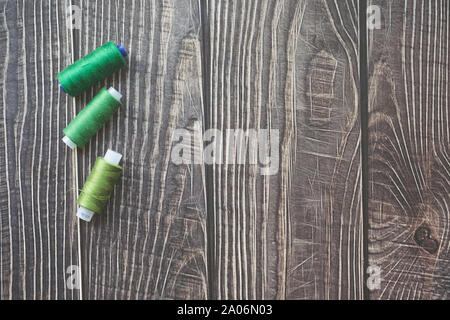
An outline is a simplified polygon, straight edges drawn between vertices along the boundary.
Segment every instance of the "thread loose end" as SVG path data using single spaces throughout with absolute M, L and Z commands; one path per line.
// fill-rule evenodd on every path
M 95 212 L 92 211 L 83 207 L 79 207 L 77 213 L 77 217 L 84 221 L 89 222 L 90 222 L 92 218 L 95 213 Z
M 64 136 L 62 140 L 67 146 L 73 150 L 78 146 L 69 138 L 70 137 Z
M 123 57 L 127 57 L 127 55 L 128 55 L 126 51 L 123 47 L 121 43 L 117 45 L 117 47 L 121 53 Z

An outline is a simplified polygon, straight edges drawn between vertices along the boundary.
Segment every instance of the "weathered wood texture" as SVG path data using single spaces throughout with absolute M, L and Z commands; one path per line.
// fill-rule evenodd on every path
M 0 299 L 79 299 L 79 291 L 67 289 L 65 282 L 69 275 L 65 272 L 72 265 L 78 265 L 78 233 L 75 212 L 75 193 L 69 191 L 76 187 L 73 171 L 74 165 L 73 153 L 60 142 L 62 130 L 71 117 L 74 104 L 58 89 L 56 73 L 72 60 L 72 38 L 65 25 L 65 4 L 60 1 L 1 1 L 0 6 L 0 41 L 2 49 L 0 55 L 0 213 Z
M 208 197 L 211 217 L 209 231 L 214 233 L 210 238 L 211 256 L 212 297 L 221 299 L 258 298 L 322 299 L 329 298 L 363 298 L 363 242 L 361 200 L 359 100 L 359 22 L 357 1 L 243 1 L 207 1 L 206 8 L 205 56 L 207 64 L 205 74 L 207 95 L 206 112 L 206 127 L 220 130 L 223 143 L 223 164 L 213 165 L 208 172 L 213 190 Z M 239 146 L 225 130 L 230 129 L 269 129 L 271 138 L 279 132 L 279 145 L 273 140 L 269 145 L 275 172 L 266 172 L 262 163 L 251 164 L 252 157 L 258 157 L 256 147 L 244 138 L 243 152 L 247 157 L 247 164 L 237 165 L 228 164 L 240 153 Z
M 371 2 L 382 9 L 383 24 L 381 29 L 370 31 L 368 40 L 370 77 L 369 88 L 369 181 L 368 185 L 369 199 L 369 264 L 381 267 L 381 289 L 372 292 L 371 299 L 449 299 L 450 285 L 448 274 L 450 266 L 449 243 L 450 172 L 449 142 L 449 72 L 450 68 L 449 25 L 450 9 L 448 1 L 386 1 L 376 0 Z
M 102 86 L 114 86 L 124 95 L 123 104 L 118 114 L 90 142 L 84 149 L 78 151 L 78 177 L 81 187 L 94 163 L 97 156 L 102 156 L 108 147 L 123 153 L 123 178 L 115 190 L 115 195 L 104 215 L 96 217 L 94 222 L 81 225 L 82 269 L 85 299 L 196 299 L 207 298 L 206 217 L 204 165 L 181 164 L 176 166 L 171 160 L 173 131 L 180 128 L 201 133 L 203 122 L 203 100 L 201 66 L 200 25 L 200 7 L 197 1 L 182 0 L 144 1 L 90 1 L 73 2 L 80 7 L 82 20 L 80 30 L 74 30 L 77 56 L 83 56 L 107 41 L 122 42 L 129 53 L 129 66 L 75 100 L 79 111 L 98 91 Z
M 129 0 L 0 0 L 0 295 L 0 299 L 201 299 L 205 298 L 374 299 L 449 299 L 449 198 L 450 190 L 449 127 L 449 2 L 444 0 L 370 1 L 381 8 L 382 26 L 368 33 L 369 102 L 368 111 L 368 170 L 362 171 L 360 113 L 360 62 L 358 1 L 304 0 L 257 1 Z M 57 72 L 108 40 L 122 42 L 129 51 L 128 66 L 74 100 L 57 88 Z M 77 190 L 81 188 L 97 157 L 103 155 L 108 147 L 124 153 L 124 174 L 104 215 L 97 215 L 91 223 L 78 223 L 75 217 Z M 61 143 L 62 129 L 101 87 L 115 86 L 124 95 L 122 108 L 84 148 L 72 151 Z M 381 288 L 364 295 L 364 264 L 381 267 Z M 71 265 L 80 267 L 82 290 L 71 290 L 66 283 Z M 363 226 L 361 172 L 367 172 L 368 220 Z M 73 5 L 80 7 L 81 28 L 70 29 L 66 9 Z M 222 150 L 222 163 L 208 165 L 194 164 L 203 151 L 217 161 Z M 193 147 L 195 153 L 183 153 L 181 164 L 173 161 L 172 155 L 179 156 L 180 147 Z M 259 134 L 269 133 L 259 145 L 252 144 L 250 129 Z M 244 155 L 246 164 L 230 164 L 239 155 Z M 262 157 L 262 146 L 270 149 L 269 159 Z M 180 133 L 193 135 L 194 140 L 181 140 Z M 241 129 L 241 136 L 232 136 L 229 129 Z M 206 149 L 197 141 L 204 131 Z M 217 150 L 209 141 L 214 133 Z

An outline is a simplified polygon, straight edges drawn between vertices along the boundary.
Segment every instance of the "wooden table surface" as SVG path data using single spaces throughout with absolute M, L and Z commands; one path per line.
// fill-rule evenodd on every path
M 348 0 L 210 1 L 195 0 L 0 0 L 0 299 L 446 299 L 450 298 L 450 147 L 449 111 L 450 1 L 441 0 Z M 279 148 L 271 146 L 277 171 L 264 175 L 259 164 L 234 164 L 173 163 L 174 133 L 180 129 L 199 135 L 215 128 L 225 146 L 231 145 L 232 154 L 237 154 L 227 129 L 267 129 L 271 137 L 279 133 Z M 58 89 L 56 73 L 109 40 L 123 43 L 128 51 L 128 66 L 75 99 Z M 95 162 L 109 147 L 123 153 L 123 176 L 105 212 L 86 224 L 75 217 L 77 194 Z M 84 148 L 71 151 L 61 141 L 63 129 L 102 87 L 114 86 L 125 96 L 122 108 Z M 366 8 L 380 12 L 381 26 L 366 31 Z M 199 144 L 193 151 L 203 154 L 206 144 Z M 69 14 L 79 12 L 80 26 Z

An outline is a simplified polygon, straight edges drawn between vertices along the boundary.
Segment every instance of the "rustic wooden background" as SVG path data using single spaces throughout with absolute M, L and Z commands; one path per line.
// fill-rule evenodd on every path
M 444 0 L 342 0 L 217 1 L 187 0 L 0 0 L 0 299 L 450 299 L 450 153 L 449 144 L 450 3 Z M 170 159 L 173 131 L 181 128 L 200 135 L 208 129 L 220 129 L 224 146 L 230 141 L 226 129 L 268 129 L 272 136 L 279 131 L 280 148 L 270 151 L 279 158 L 278 173 L 264 176 L 257 164 L 229 165 L 174 164 Z M 73 100 L 57 87 L 57 72 L 109 40 L 123 43 L 129 52 L 128 67 Z M 108 147 L 124 153 L 124 173 L 105 214 L 96 216 L 92 223 L 81 223 L 75 218 L 77 190 L 81 188 L 94 162 Z M 61 141 L 63 128 L 101 87 L 112 85 L 124 94 L 124 106 L 85 148 L 71 152 Z M 364 12 L 370 4 L 381 8 L 381 28 L 366 32 Z M 369 266 L 381 268 L 381 286 L 370 291 L 366 284 Z M 81 28 L 71 30 L 67 8 L 74 5 L 81 9 Z M 68 277 L 80 275 L 80 289 L 68 287 Z M 204 153 L 201 144 L 194 152 Z

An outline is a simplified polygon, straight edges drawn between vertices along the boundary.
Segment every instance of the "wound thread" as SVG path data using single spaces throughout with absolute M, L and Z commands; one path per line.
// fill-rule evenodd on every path
M 124 57 L 128 55 L 120 43 L 117 47 L 112 41 L 103 45 L 66 68 L 58 74 L 58 78 L 61 89 L 66 93 L 73 97 L 77 96 L 89 88 L 96 83 L 106 78 L 110 75 L 126 65 L 126 61 Z
M 122 171 L 122 167 L 118 165 L 112 164 L 101 157 L 98 157 L 93 168 L 85 183 L 77 202 L 79 206 L 100 214 L 106 206 L 113 190 L 121 175 Z
M 79 147 L 83 147 L 90 139 L 106 122 L 119 108 L 121 105 L 120 99 L 121 95 L 113 87 L 108 90 L 102 88 L 98 94 L 90 101 L 70 123 L 63 131 L 65 135 L 69 138 L 72 143 Z

